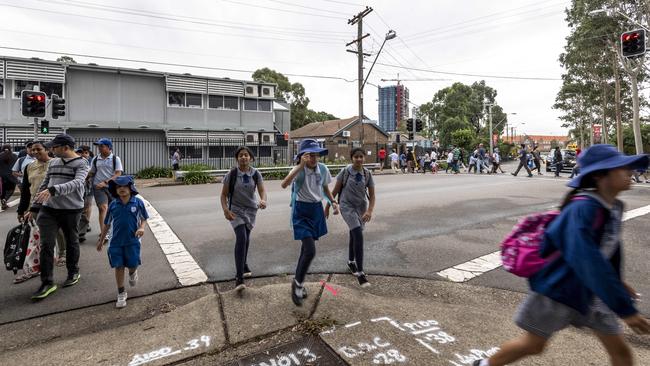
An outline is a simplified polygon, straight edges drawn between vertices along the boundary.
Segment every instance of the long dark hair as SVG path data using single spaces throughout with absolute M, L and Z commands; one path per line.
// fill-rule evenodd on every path
M 609 171 L 607 170 L 598 170 L 588 174 L 581 179 L 580 188 L 575 188 L 568 192 L 563 199 L 560 209 L 564 209 L 571 201 L 576 195 L 588 190 L 593 190 L 597 188 L 597 181 L 596 177 L 601 177 L 607 175 Z

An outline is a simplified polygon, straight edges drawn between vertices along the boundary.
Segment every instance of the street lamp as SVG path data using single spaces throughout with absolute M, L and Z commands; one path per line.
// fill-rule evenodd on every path
M 361 132 L 360 134 L 361 146 L 363 149 L 364 143 L 364 137 L 363 114 L 364 116 L 363 107 L 363 89 L 374 66 L 386 42 L 387 41 L 396 38 L 396 32 L 393 30 L 389 30 L 385 37 L 385 38 L 371 66 L 371 67 L 366 76 L 365 79 L 361 80 L 363 78 L 362 65 L 362 61 L 363 57 L 362 50 L 359 50 L 360 54 L 359 57 L 360 61 L 359 66 L 359 88 L 358 92 L 359 104 L 359 119 L 361 123 Z
M 604 14 L 611 17 L 617 14 L 623 17 L 631 22 L 636 24 L 644 29 L 648 32 L 650 32 L 650 30 L 644 25 L 633 19 L 624 13 L 615 9 L 601 8 L 603 9 L 598 9 L 588 12 L 589 15 L 593 16 L 597 15 Z

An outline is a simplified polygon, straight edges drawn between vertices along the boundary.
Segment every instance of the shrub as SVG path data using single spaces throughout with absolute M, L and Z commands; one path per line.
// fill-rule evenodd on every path
M 181 167 L 181 170 L 187 171 L 183 177 L 183 182 L 186 184 L 204 184 L 212 182 L 213 178 L 205 171 L 208 170 L 212 170 L 212 167 L 204 164 L 189 164 Z
M 136 178 L 143 179 L 164 178 L 168 178 L 172 176 L 172 170 L 169 168 L 153 166 L 144 168 L 136 173 Z

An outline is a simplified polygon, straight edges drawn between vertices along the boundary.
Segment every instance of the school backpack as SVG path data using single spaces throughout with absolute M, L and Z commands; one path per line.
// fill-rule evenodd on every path
M 232 199 L 234 192 L 237 177 L 238 173 L 238 169 L 239 168 L 235 167 L 230 170 L 228 177 L 229 183 L 228 200 L 229 210 L 231 210 L 232 206 Z M 253 175 L 253 180 L 256 187 L 259 181 L 260 175 L 259 170 L 255 170 L 255 172 Z
M 350 176 L 350 173 L 348 169 L 350 165 L 348 167 L 344 168 L 342 184 L 338 195 L 340 197 L 343 190 L 347 183 Z M 363 168 L 363 172 L 365 180 L 366 190 L 366 197 L 369 198 L 369 193 L 368 195 L 367 189 L 369 181 L 370 173 L 368 169 L 364 167 Z
M 547 264 L 561 256 L 559 250 L 554 252 L 546 258 L 542 258 L 540 254 L 541 245 L 544 239 L 544 235 L 546 230 L 553 220 L 557 218 L 560 214 L 559 209 L 550 211 L 532 214 L 521 219 L 513 229 L 501 243 L 501 254 L 502 264 L 505 270 L 520 277 L 528 278 L 532 276 L 540 270 Z M 599 210 L 599 216 L 594 222 L 594 229 L 600 228 L 604 223 L 601 210 Z M 583 195 L 576 195 L 570 201 L 584 200 L 589 199 Z
M 31 231 L 31 226 L 26 222 L 13 228 L 8 232 L 4 250 L 4 262 L 7 270 L 12 271 L 16 274 L 18 270 L 23 268 L 27 252 Z
M 295 179 L 292 185 L 292 192 L 290 204 L 291 207 L 294 207 L 296 202 L 298 193 L 302 187 L 305 181 L 305 173 L 303 168 L 298 174 Z M 325 164 L 318 162 L 318 166 L 321 177 L 325 177 L 328 173 L 328 169 Z M 329 203 L 329 198 L 323 194 L 325 198 Z M 321 189 L 322 191 L 322 184 Z

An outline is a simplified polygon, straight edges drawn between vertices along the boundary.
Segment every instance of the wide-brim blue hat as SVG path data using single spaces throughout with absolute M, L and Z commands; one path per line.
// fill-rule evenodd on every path
M 584 177 L 595 171 L 616 169 L 617 168 L 627 167 L 633 170 L 642 169 L 647 169 L 650 162 L 650 156 L 645 154 L 628 156 L 620 152 L 612 145 L 600 144 L 596 144 L 581 152 L 578 162 L 580 168 L 580 174 L 566 185 L 573 188 L 580 188 Z
M 313 139 L 305 139 L 300 142 L 298 153 L 296 158 L 299 160 L 304 153 L 317 153 L 321 156 L 328 155 L 328 149 L 320 147 L 317 141 Z
M 118 186 L 129 186 L 132 195 L 137 195 L 138 193 L 132 176 L 120 176 L 112 180 L 110 180 L 108 184 L 108 189 L 110 193 L 113 197 L 118 198 L 117 189 Z

